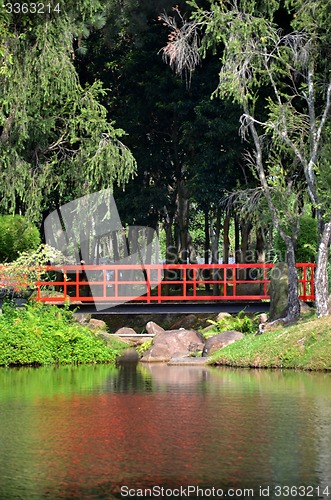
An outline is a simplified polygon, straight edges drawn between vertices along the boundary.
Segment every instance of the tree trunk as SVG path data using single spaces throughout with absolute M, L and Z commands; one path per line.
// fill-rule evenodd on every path
M 175 252 L 173 234 L 172 235 L 173 225 L 173 221 L 169 214 L 166 206 L 164 206 L 165 217 L 164 224 L 164 228 L 166 235 L 166 254 L 165 256 L 166 260 L 166 264 L 169 264 L 174 262 L 174 257 L 173 253 Z
M 183 263 L 187 263 L 188 251 L 188 229 L 189 207 L 189 203 L 187 191 L 184 178 L 178 182 L 177 203 L 177 221 L 179 233 L 179 261 Z
M 252 262 L 252 260 L 248 255 L 249 238 L 252 227 L 252 224 L 249 222 L 241 222 L 240 226 L 241 230 L 241 262 L 244 263 L 248 263 Z
M 212 258 L 211 262 L 215 264 L 218 264 L 219 257 L 218 246 L 219 245 L 220 227 L 221 212 L 220 208 L 217 208 L 216 217 L 216 222 L 214 231 L 212 231 L 211 245 L 212 253 Z M 213 295 L 215 296 L 219 294 L 219 285 L 217 284 L 213 284 Z M 216 271 L 214 270 L 212 274 L 213 279 L 216 279 L 218 275 L 217 270 Z
M 119 261 L 120 257 L 119 254 L 118 241 L 117 236 L 117 232 L 113 231 L 111 233 L 111 238 L 113 253 L 113 260 L 115 263 Z
M 223 264 L 228 264 L 229 262 L 229 252 L 230 244 L 229 235 L 230 219 L 230 215 L 227 211 L 223 226 Z
M 192 264 L 196 264 L 198 263 L 197 258 L 197 256 L 195 248 L 193 244 L 192 238 L 189 232 L 188 231 L 187 238 L 187 245 L 189 256 L 189 263 Z
M 209 210 L 205 208 L 204 213 L 204 233 L 205 237 L 204 250 L 204 263 L 207 264 L 209 263 L 210 251 L 210 242 L 209 223 Z
M 240 263 L 241 261 L 240 242 L 240 230 L 238 217 L 236 214 L 234 219 L 235 227 L 235 263 Z
M 264 238 L 263 231 L 261 226 L 259 226 L 256 230 L 256 251 L 257 263 L 264 263 L 265 261 L 265 251 Z
M 330 248 L 331 226 L 331 222 L 327 222 L 324 226 L 322 234 L 320 239 L 319 246 L 317 266 L 315 277 L 315 290 L 317 313 L 318 317 L 326 316 L 329 314 L 328 301 L 328 260 Z
M 204 253 L 204 262 L 205 264 L 209 264 L 210 252 L 210 243 L 209 222 L 209 211 L 206 207 L 204 210 L 204 232 L 205 236 Z M 210 270 L 204 269 L 204 279 L 210 279 Z M 206 283 L 205 287 L 206 291 L 210 292 L 210 284 Z
M 286 249 L 288 266 L 288 308 L 286 320 L 291 321 L 295 321 L 299 318 L 300 314 L 300 305 L 298 295 L 298 280 L 296 268 L 296 263 L 295 254 L 293 240 L 289 238 L 285 240 L 286 245 Z

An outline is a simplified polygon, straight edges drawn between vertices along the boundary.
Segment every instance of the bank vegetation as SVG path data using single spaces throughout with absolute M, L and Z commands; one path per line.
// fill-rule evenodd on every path
M 37 303 L 32 303 L 23 308 L 16 308 L 9 304 L 4 304 L 0 318 L 0 366 L 40 366 L 45 365 L 78 364 L 114 363 L 117 357 L 127 345 L 115 337 L 110 345 L 106 346 L 88 327 L 80 325 L 75 319 L 73 313 L 69 310 Z
M 284 368 L 310 370 L 331 370 L 331 348 L 330 321 L 329 317 L 318 318 L 311 317 L 301 320 L 296 324 L 258 335 L 247 335 L 242 339 L 214 353 L 210 362 L 214 365 L 223 365 L 236 367 L 259 368 Z

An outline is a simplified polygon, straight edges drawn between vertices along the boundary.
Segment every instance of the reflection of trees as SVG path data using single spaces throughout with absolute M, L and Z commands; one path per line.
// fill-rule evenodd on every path
M 122 365 L 116 370 L 108 366 L 82 367 L 76 370 L 25 370 L 23 375 L 14 369 L 8 379 L 0 370 L 0 382 L 10 382 L 14 395 L 13 400 L 9 400 L 10 386 L 0 385 L 0 398 L 3 407 L 0 429 L 2 439 L 0 453 L 0 498 L 16 498 L 7 492 L 20 491 L 24 497 L 31 498 L 37 490 L 43 499 L 47 492 L 61 491 L 56 498 L 84 498 L 84 492 L 89 491 L 99 498 L 107 497 L 116 484 L 130 484 L 134 486 L 153 484 L 169 485 L 188 484 L 252 487 L 262 483 L 315 484 L 329 480 L 331 428 L 330 375 L 274 371 L 227 369 L 218 368 L 137 364 L 133 362 Z M 27 483 L 23 493 L 19 489 L 23 480 Z M 30 381 L 33 397 L 27 398 Z M 44 384 L 48 385 L 50 394 L 47 398 Z M 42 374 L 45 382 L 36 381 Z M 41 396 L 36 395 L 39 384 Z
M 133 359 L 118 364 L 117 371 L 109 377 L 105 386 L 107 391 L 126 393 L 139 392 L 151 392 L 153 389 L 153 381 L 150 373 L 141 366 L 138 361 Z
M 331 493 L 331 438 L 331 428 L 330 424 L 331 420 L 331 406 L 330 398 L 325 395 L 317 397 L 315 402 L 316 420 L 315 418 L 316 434 L 317 466 L 316 468 L 318 477 L 317 483 L 322 487 L 329 486 L 329 496 Z
M 0 373 L 1 401 L 13 399 L 26 400 L 41 400 L 44 398 L 52 398 L 58 396 L 70 397 L 74 393 L 84 391 L 89 391 L 103 385 L 104 381 L 112 374 L 116 372 L 116 368 L 110 364 L 101 365 L 59 366 L 33 368 L 25 367 L 17 369 L 12 368 L 8 369 L 4 368 L 0 368 Z
M 191 391 L 198 394 L 209 392 L 208 382 L 210 373 L 209 368 L 202 366 L 184 366 L 178 365 L 168 366 L 163 363 L 150 363 L 143 365 L 152 378 L 153 382 L 154 390 L 174 393 Z

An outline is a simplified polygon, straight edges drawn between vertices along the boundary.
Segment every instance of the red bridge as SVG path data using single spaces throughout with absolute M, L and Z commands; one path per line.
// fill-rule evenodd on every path
M 273 264 L 211 264 L 129 265 L 65 265 L 47 267 L 48 281 L 36 281 L 37 293 L 36 300 L 60 305 L 66 302 L 83 309 L 93 311 L 102 305 L 102 312 L 115 313 L 119 312 L 134 313 L 163 312 L 207 312 L 225 310 L 232 312 L 238 312 L 244 308 L 261 312 L 269 309 L 269 298 L 268 291 Z M 316 265 L 309 263 L 301 263 L 297 265 L 300 300 L 307 302 L 314 301 L 314 272 Z

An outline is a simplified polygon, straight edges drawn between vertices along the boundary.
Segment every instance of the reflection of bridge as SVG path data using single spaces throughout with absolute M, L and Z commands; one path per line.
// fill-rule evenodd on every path
M 47 266 L 49 280 L 36 282 L 38 301 L 60 304 L 67 302 L 86 311 L 95 312 L 96 304 L 102 305 L 102 313 L 117 313 L 136 314 L 154 312 L 210 312 L 224 310 L 231 312 L 237 312 L 245 308 L 252 311 L 268 311 L 270 298 L 268 291 L 273 264 L 177 264 L 163 265 L 152 264 L 143 266 L 126 264 L 127 265 L 112 265 L 73 265 Z M 299 285 L 299 299 L 308 302 L 314 301 L 314 274 L 315 264 L 303 263 L 297 265 Z

